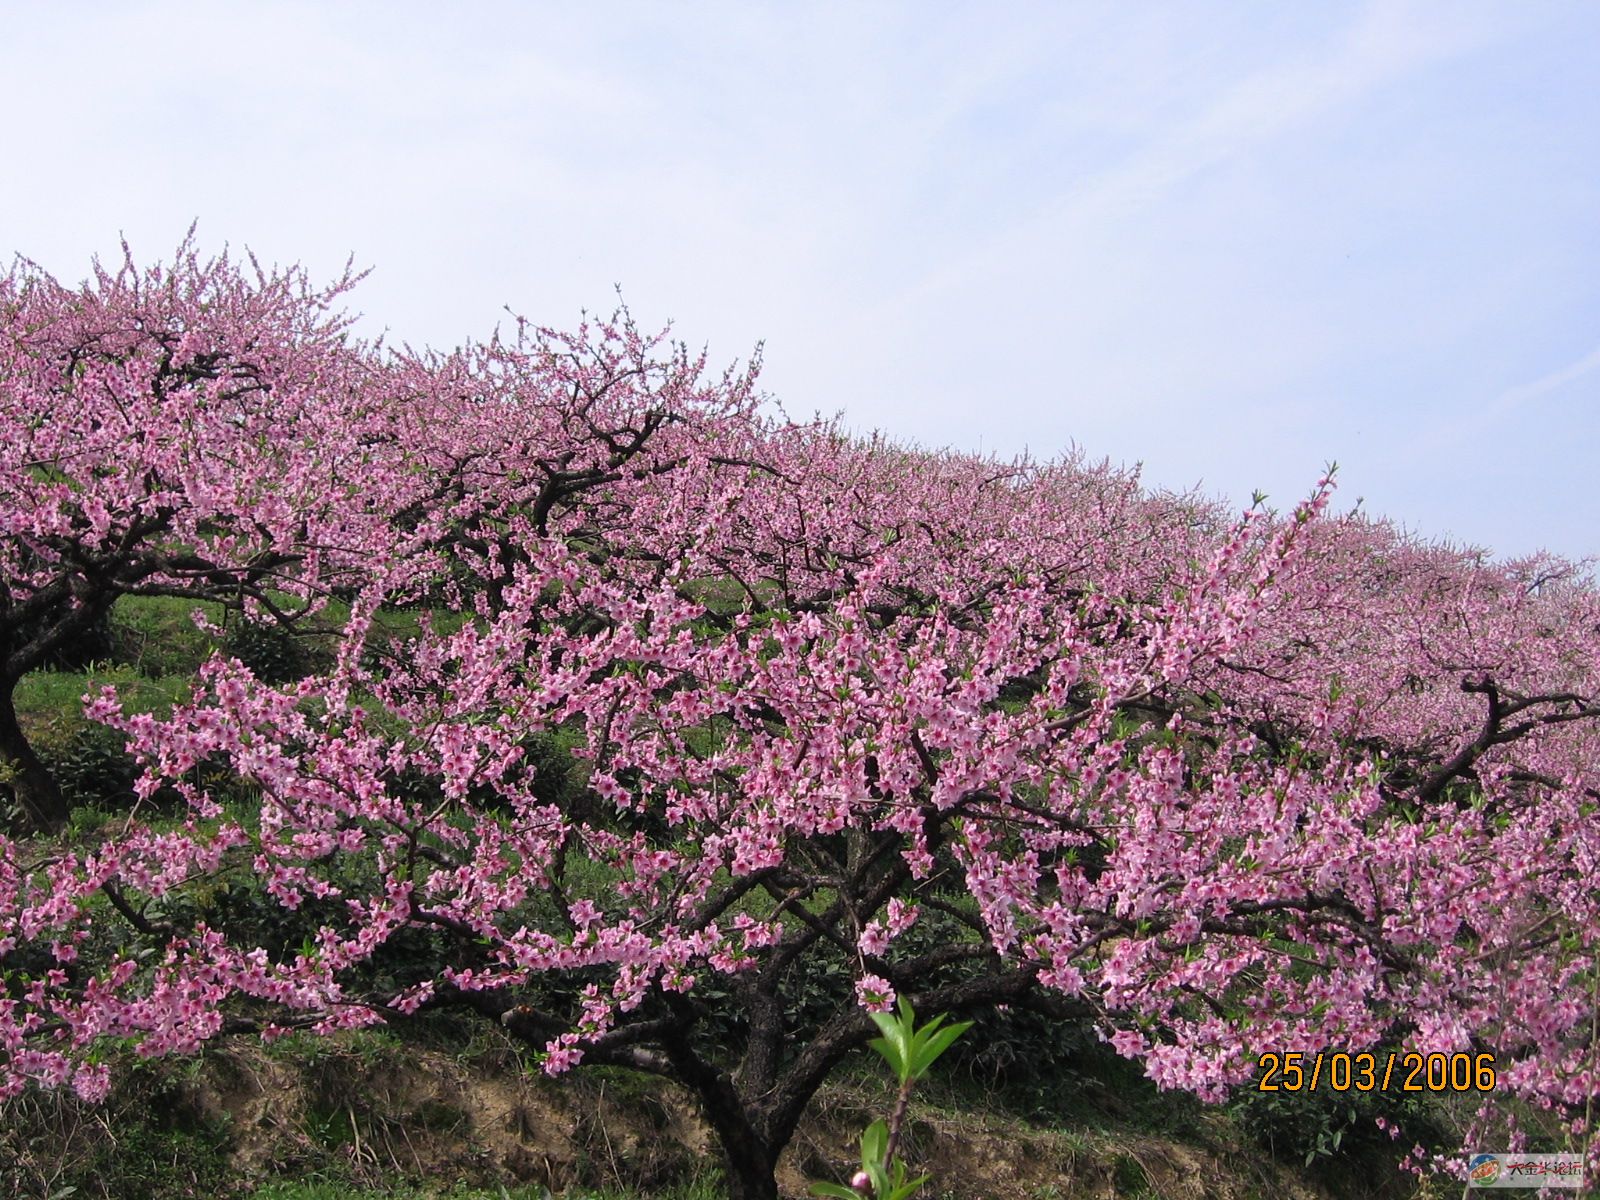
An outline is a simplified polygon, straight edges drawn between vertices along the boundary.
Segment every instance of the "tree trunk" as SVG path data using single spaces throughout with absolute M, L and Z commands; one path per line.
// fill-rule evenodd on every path
M 17 720 L 13 699 L 15 685 L 13 681 L 0 681 L 0 782 L 11 794 L 20 808 L 23 821 L 28 830 L 54 833 L 66 824 L 69 814 L 68 806 L 55 780 L 28 742 Z
M 724 1152 L 727 1190 L 730 1200 L 778 1200 L 775 1172 L 777 1155 L 758 1137 L 731 1140 L 720 1128 L 717 1133 Z
M 677 1079 L 695 1093 L 723 1151 L 730 1200 L 778 1200 L 775 1170 L 783 1142 L 775 1144 L 761 1118 L 747 1107 L 730 1075 L 697 1055 L 682 1038 L 668 1036 L 663 1047 Z

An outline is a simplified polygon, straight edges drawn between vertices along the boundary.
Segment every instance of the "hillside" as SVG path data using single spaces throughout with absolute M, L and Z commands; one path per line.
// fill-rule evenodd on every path
M 444 356 L 356 342 L 338 306 L 352 279 L 324 287 L 185 253 L 169 268 L 105 270 L 74 291 L 22 263 L 0 289 L 0 501 L 0 767 L 9 801 L 0 848 L 0 1098 L 15 1108 L 19 1163 L 55 1104 L 95 1155 L 129 1137 L 209 1192 L 252 1178 L 244 1163 L 397 1169 L 461 1175 L 459 1131 L 488 1156 L 480 1182 L 609 1183 L 718 1178 L 732 1200 L 771 1200 L 829 1164 L 829 1142 L 862 1119 L 863 1050 L 888 1037 L 888 1012 L 976 1021 L 913 1116 L 908 1074 L 881 1130 L 862 1135 L 858 1177 L 888 1200 L 903 1161 L 922 1154 L 967 1192 L 1062 1188 L 1179 1194 L 1185 1171 L 1220 1190 L 1258 1187 L 1260 1144 L 1356 1192 L 1395 1187 L 1390 1152 L 1459 1173 L 1463 1148 L 1514 1144 L 1582 1153 L 1595 1095 L 1600 861 L 1600 590 L 1580 566 L 1545 555 L 1504 563 L 1330 509 L 1333 469 L 1289 512 L 1145 490 L 1135 474 L 1072 456 L 1042 462 L 917 449 L 762 414 L 754 365 L 724 371 L 618 314 L 567 333 L 530 327 Z M 593 1118 L 603 1080 L 656 1121 L 635 1137 L 627 1105 Z M 517 1073 L 458 1074 L 486 1038 Z M 1364 1054 L 1367 1083 L 1319 1070 Z

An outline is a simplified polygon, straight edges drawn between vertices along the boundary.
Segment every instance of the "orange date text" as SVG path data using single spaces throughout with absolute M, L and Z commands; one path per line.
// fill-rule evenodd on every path
M 1497 1086 L 1494 1054 L 1424 1054 L 1416 1052 L 1359 1053 L 1327 1052 L 1304 1053 L 1291 1051 L 1262 1053 L 1257 1060 L 1262 1073 L 1257 1085 L 1260 1092 L 1376 1092 L 1381 1091 L 1451 1093 L 1490 1092 Z

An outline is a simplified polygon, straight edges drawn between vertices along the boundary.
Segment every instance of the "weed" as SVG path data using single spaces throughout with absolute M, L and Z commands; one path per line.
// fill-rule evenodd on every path
M 1136 1196 L 1146 1192 L 1149 1187 L 1149 1178 L 1142 1164 L 1133 1155 L 1122 1153 L 1115 1158 L 1112 1169 L 1113 1182 L 1118 1195 Z
M 193 1063 L 151 1064 L 130 1059 L 114 1073 L 119 1083 L 103 1108 L 87 1105 L 69 1092 L 29 1090 L 0 1106 L 0 1179 L 11 1179 L 19 1196 L 73 1197 L 77 1200 L 166 1200 L 223 1194 L 228 1178 L 229 1123 L 225 1117 L 209 1113 L 199 1104 L 193 1086 L 195 1070 Z

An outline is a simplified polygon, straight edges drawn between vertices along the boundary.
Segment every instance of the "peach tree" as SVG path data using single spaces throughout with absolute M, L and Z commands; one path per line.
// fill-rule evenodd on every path
M 1600 599 L 1581 570 L 1548 557 L 1506 564 L 1408 538 L 1362 516 L 1328 516 L 1329 479 L 1292 513 L 1226 517 L 1193 497 L 1147 494 L 1129 474 L 1075 459 L 1037 464 L 928 453 L 761 417 L 750 371 L 707 376 L 703 361 L 616 320 L 389 363 L 386 448 L 426 467 L 336 506 L 386 548 L 361 569 L 331 668 L 278 685 L 219 655 L 202 670 L 191 700 L 164 717 L 126 713 L 113 692 L 88 697 L 88 715 L 125 733 L 142 766 L 139 807 L 116 831 L 73 846 L 27 836 L 0 842 L 0 1088 L 66 1084 L 93 1098 L 108 1087 L 103 1047 L 190 1053 L 215 1036 L 346 1029 L 447 1008 L 497 1023 L 556 1075 L 584 1064 L 618 1064 L 676 1080 L 695 1094 L 723 1149 L 732 1196 L 773 1198 L 777 1161 L 817 1089 L 901 998 L 923 1011 L 975 1015 L 1004 1004 L 1090 1024 L 1161 1084 L 1215 1099 L 1252 1080 L 1261 1049 L 1493 1052 L 1503 1092 L 1561 1112 L 1581 1131 L 1595 1087 L 1597 692 Z M 397 639 L 372 618 L 394 605 L 422 606 L 415 633 Z M 62 510 L 104 543 L 97 517 L 63 489 Z M 13 552 L 34 581 L 55 541 L 29 534 L 40 549 Z M 221 535 L 199 522 L 174 536 L 187 545 Z M 46 476 L 21 462 L 6 469 L 33 488 Z

